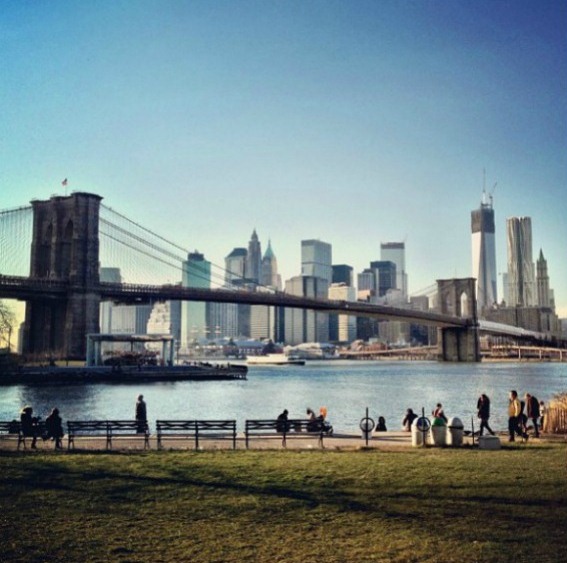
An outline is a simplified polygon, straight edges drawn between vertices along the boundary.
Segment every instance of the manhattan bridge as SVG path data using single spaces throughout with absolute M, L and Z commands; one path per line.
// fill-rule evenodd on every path
M 23 331 L 23 352 L 31 354 L 62 354 L 67 358 L 85 359 L 86 335 L 99 333 L 99 305 L 108 300 L 125 304 L 136 304 L 170 300 L 230 303 L 296 308 L 322 312 L 410 322 L 439 328 L 439 359 L 446 361 L 480 361 L 479 331 L 546 342 L 546 335 L 527 331 L 510 326 L 484 322 L 478 319 L 473 278 L 437 280 L 437 312 L 424 311 L 365 303 L 301 297 L 266 288 L 252 287 L 247 279 L 245 286 L 220 267 L 213 265 L 207 280 L 212 288 L 182 287 L 179 283 L 188 251 L 103 204 L 100 195 L 74 191 L 70 196 L 53 196 L 48 200 L 33 200 L 30 205 L 0 211 L 0 298 L 25 300 L 26 310 Z M 100 267 L 119 268 L 122 284 L 100 281 Z

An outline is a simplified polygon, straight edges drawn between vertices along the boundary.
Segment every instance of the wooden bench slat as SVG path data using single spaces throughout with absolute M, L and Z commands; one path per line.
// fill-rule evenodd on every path
M 169 439 L 193 439 L 195 444 L 195 450 L 199 447 L 199 439 L 233 440 L 233 449 L 236 449 L 236 420 L 157 420 L 156 425 L 158 449 L 162 447 L 162 441 Z
M 113 438 L 133 438 L 137 437 L 144 438 L 144 449 L 149 448 L 149 433 L 147 425 L 141 433 L 140 430 L 140 422 L 133 420 L 92 420 L 90 421 L 68 421 L 68 449 L 75 445 L 75 437 L 83 437 L 87 438 L 104 437 L 106 440 L 106 448 L 111 450 Z
M 295 437 L 302 438 L 312 438 L 317 437 L 319 445 L 323 448 L 323 438 L 325 430 L 322 424 L 318 421 L 313 421 L 302 419 L 289 419 L 285 421 L 274 419 L 249 419 L 245 421 L 245 438 L 246 448 L 249 448 L 249 438 L 253 437 L 272 438 L 281 438 L 283 447 L 287 446 L 287 438 Z

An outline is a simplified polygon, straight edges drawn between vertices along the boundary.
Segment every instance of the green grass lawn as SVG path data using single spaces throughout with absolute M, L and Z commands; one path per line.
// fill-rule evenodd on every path
M 551 562 L 567 560 L 567 446 L 563 444 L 529 444 L 494 452 L 469 449 L 410 449 L 397 452 L 371 451 L 245 451 L 114 453 L 0 452 L 0 561 L 125 562 L 321 562 L 412 561 L 419 562 L 478 561 Z

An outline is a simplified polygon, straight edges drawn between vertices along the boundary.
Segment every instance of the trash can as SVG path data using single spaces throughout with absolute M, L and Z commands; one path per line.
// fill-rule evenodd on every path
M 437 446 L 446 446 L 447 425 L 444 419 L 439 417 L 435 417 L 431 425 L 430 434 L 431 441 L 432 445 Z
M 449 419 L 447 427 L 447 445 L 455 447 L 462 445 L 463 441 L 464 425 L 460 419 L 456 417 Z
M 361 419 L 359 426 L 361 430 L 362 434 L 362 440 L 372 440 L 373 431 L 375 427 L 375 424 L 373 419 L 367 416 Z
M 427 435 L 431 425 L 429 419 L 426 417 L 420 417 L 415 419 L 411 426 L 412 442 L 412 446 L 416 447 L 418 446 L 422 446 L 427 437 Z

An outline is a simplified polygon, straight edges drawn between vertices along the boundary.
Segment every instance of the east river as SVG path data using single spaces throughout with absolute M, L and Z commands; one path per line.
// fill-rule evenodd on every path
M 441 402 L 448 417 L 458 416 L 469 429 L 473 416 L 476 424 L 476 400 L 482 392 L 490 396 L 492 405 L 491 425 L 494 430 L 505 430 L 507 422 L 507 403 L 509 390 L 516 389 L 522 399 L 526 391 L 548 403 L 555 393 L 567 392 L 567 363 L 513 363 L 448 364 L 432 362 L 359 362 L 338 360 L 326 362 L 311 362 L 303 366 L 269 367 L 251 366 L 246 381 L 150 383 L 137 384 L 107 384 L 0 387 L 0 420 L 19 418 L 19 411 L 25 405 L 32 405 L 35 414 L 45 419 L 52 407 L 57 406 L 64 420 L 117 419 L 133 419 L 136 396 L 143 393 L 148 407 L 148 417 L 152 428 L 156 419 L 236 419 L 241 432 L 246 418 L 274 418 L 286 407 L 291 418 L 303 418 L 307 407 L 317 410 L 322 406 L 327 407 L 329 420 L 339 432 L 358 432 L 358 424 L 368 406 L 371 417 L 385 416 L 388 430 L 399 430 L 405 410 L 409 407 L 420 413 L 422 406 L 429 415 L 437 402 Z

